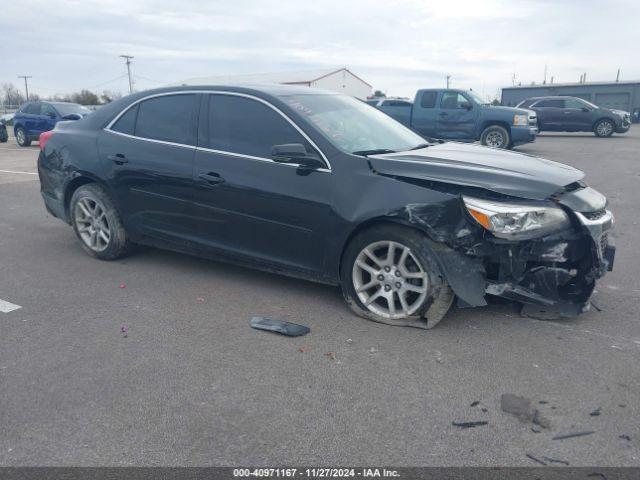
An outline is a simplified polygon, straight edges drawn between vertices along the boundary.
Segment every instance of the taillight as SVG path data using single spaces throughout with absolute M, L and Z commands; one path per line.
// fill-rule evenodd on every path
M 54 132 L 52 131 L 47 131 L 42 133 L 41 133 L 39 137 L 39 146 L 42 151 L 44 150 L 45 145 L 49 139 L 50 139 Z

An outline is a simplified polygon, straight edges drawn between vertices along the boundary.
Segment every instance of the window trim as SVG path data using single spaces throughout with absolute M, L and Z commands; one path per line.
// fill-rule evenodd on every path
M 172 91 L 149 95 L 141 98 L 128 105 L 115 116 L 103 129 L 104 131 L 130 138 L 156 143 L 175 146 L 219 154 L 234 156 L 251 160 L 266 161 L 276 165 L 288 166 L 298 168 L 299 164 L 275 162 L 273 159 L 242 154 L 234 152 L 217 150 L 203 147 L 154 139 L 127 134 L 110 129 L 129 109 L 142 102 L 149 99 L 158 97 L 185 94 L 208 94 L 213 95 L 217 94 L 235 96 L 247 98 L 260 102 L 272 109 L 281 116 L 288 122 L 317 150 L 326 166 L 326 168 L 319 168 L 314 171 L 323 172 L 332 172 L 332 167 L 325 154 L 309 136 L 288 116 L 278 108 L 269 102 L 263 99 L 253 95 L 244 93 L 220 90 L 183 90 L 179 91 Z

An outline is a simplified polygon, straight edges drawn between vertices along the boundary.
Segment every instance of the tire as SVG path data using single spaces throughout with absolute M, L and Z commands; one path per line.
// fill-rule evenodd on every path
M 615 125 L 613 121 L 609 119 L 602 119 L 597 121 L 595 125 L 593 130 L 595 135 L 599 137 L 609 137 L 613 134 L 615 129 Z
M 482 145 L 496 148 L 507 149 L 511 144 L 511 140 L 509 132 L 503 127 L 499 125 L 490 125 L 482 132 L 480 140 Z
M 391 224 L 381 224 L 372 227 L 356 235 L 345 249 L 341 266 L 341 287 L 346 302 L 357 315 L 370 320 L 391 325 L 425 328 L 433 328 L 446 314 L 454 300 L 454 295 L 440 271 L 428 246 L 429 238 L 416 230 L 404 226 Z M 388 261 L 389 248 L 393 244 L 393 261 Z M 378 262 L 374 261 L 364 250 L 368 250 L 377 258 Z M 363 262 L 368 268 L 360 267 Z
M 75 232 L 83 248 L 89 255 L 101 260 L 114 260 L 129 254 L 131 247 L 127 234 L 113 202 L 107 192 L 97 184 L 86 184 L 79 187 L 72 195 L 69 207 L 69 215 Z
M 15 129 L 16 140 L 17 144 L 22 147 L 27 147 L 31 145 L 31 141 L 28 137 L 26 132 L 24 128 L 20 127 L 19 127 Z

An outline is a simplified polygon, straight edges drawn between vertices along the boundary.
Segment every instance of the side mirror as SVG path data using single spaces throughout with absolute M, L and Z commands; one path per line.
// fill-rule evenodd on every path
M 473 107 L 471 103 L 467 101 L 465 102 L 463 102 L 459 105 L 463 108 L 467 110 L 471 110 Z
M 272 147 L 271 156 L 275 162 L 295 164 L 306 167 L 310 169 L 315 169 L 324 167 L 324 164 L 317 154 L 307 152 L 303 144 L 283 144 L 281 145 L 276 145 Z
M 73 114 L 69 114 L 63 117 L 63 120 L 79 120 L 83 117 L 82 116 L 78 114 L 72 113 Z
M 51 112 L 49 112 L 45 113 L 46 116 L 53 119 L 54 118 L 56 117 L 55 113 Z
M 586 113 L 591 111 L 590 110 L 590 109 L 586 107 L 582 107 L 581 110 Z

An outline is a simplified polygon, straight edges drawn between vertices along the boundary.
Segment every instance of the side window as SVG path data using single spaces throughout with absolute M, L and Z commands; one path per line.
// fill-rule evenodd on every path
M 42 105 L 41 103 L 41 110 L 40 114 L 43 115 L 49 115 L 47 116 L 53 115 L 53 117 L 57 117 L 57 113 L 53 107 L 49 104 L 47 104 L 43 103 Z
M 424 108 L 434 108 L 436 103 L 437 96 L 437 92 L 435 91 L 428 91 L 423 93 L 421 100 L 421 107 Z
M 388 101 L 384 103 L 385 106 L 396 107 L 411 107 L 411 105 L 409 102 L 401 101 Z
M 31 103 L 25 108 L 24 113 L 35 115 L 39 115 L 40 113 L 40 104 L 38 103 Z
M 271 158 L 272 146 L 277 145 L 295 143 L 304 145 L 309 153 L 314 151 L 311 145 L 288 121 L 270 107 L 258 101 L 243 97 L 227 95 L 211 95 L 209 99 L 209 109 L 208 116 L 209 148 L 229 152 L 254 156 L 264 158 Z
M 534 106 L 540 108 L 564 108 L 565 104 L 564 100 L 560 99 L 549 99 L 547 100 L 542 100 L 536 103 Z
M 444 92 L 441 101 L 441 108 L 446 109 L 458 109 L 463 108 L 462 105 L 464 103 L 468 103 L 468 100 L 461 94 L 457 92 Z
M 138 112 L 139 104 L 138 104 L 133 107 L 129 108 L 117 121 L 111 128 L 112 130 L 130 135 L 134 135 L 135 129 L 136 120 Z
M 565 108 L 572 109 L 581 109 L 586 106 L 585 104 L 580 101 L 576 99 L 566 99 L 565 102 Z
M 134 135 L 139 137 L 183 144 L 195 144 L 192 123 L 193 115 L 196 103 L 196 94 L 177 94 L 152 98 L 144 101 L 139 104 Z

